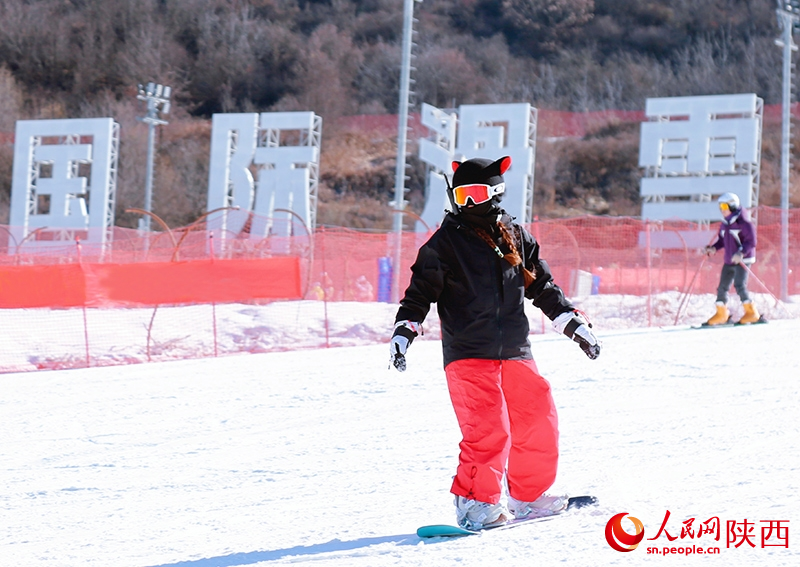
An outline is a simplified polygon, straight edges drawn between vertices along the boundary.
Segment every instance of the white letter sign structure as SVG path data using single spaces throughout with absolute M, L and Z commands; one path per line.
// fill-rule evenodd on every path
M 17 121 L 16 125 L 14 159 L 10 213 L 10 225 L 18 243 L 35 231 L 48 237 L 26 241 L 26 248 L 61 246 L 78 238 L 85 242 L 104 244 L 110 239 L 110 228 L 113 227 L 119 141 L 119 125 L 110 118 Z
M 512 157 L 512 167 L 505 173 L 506 191 L 502 207 L 520 223 L 528 223 L 532 221 L 535 145 L 538 111 L 526 103 L 507 104 L 465 105 L 459 106 L 457 146 L 452 151 L 448 143 L 452 134 L 451 115 L 428 105 L 423 106 L 422 122 L 436 134 L 436 141 L 420 140 L 420 158 L 432 167 L 436 175 L 429 176 L 426 204 L 422 217 L 431 227 L 441 221 L 443 208 L 450 208 L 446 195 L 439 196 L 437 191 L 443 191 L 443 184 L 438 181 L 436 176 L 447 175 L 450 180 L 452 173 L 450 161 L 480 157 L 494 160 L 505 155 Z M 451 151 L 451 155 L 446 159 L 446 154 Z
M 737 193 L 744 207 L 757 206 L 760 165 L 763 101 L 754 94 L 726 95 L 646 99 L 646 114 L 649 121 L 641 123 L 639 166 L 646 169 L 640 186 L 643 199 L 642 218 L 653 220 L 680 219 L 703 223 L 720 219 L 716 198 L 724 192 Z
M 229 211 L 224 214 L 222 223 L 223 237 L 228 230 L 235 234 L 240 232 L 253 208 L 255 196 L 255 182 L 250 169 L 257 144 L 258 128 L 258 113 L 226 113 L 212 115 L 212 126 L 207 204 L 207 212 L 226 207 L 238 207 L 240 211 Z
M 321 118 L 312 112 L 216 114 L 212 116 L 212 131 L 207 210 L 211 211 L 222 207 L 238 207 L 241 211 L 231 211 L 224 215 L 224 231 L 230 234 L 240 232 L 251 213 L 255 213 L 250 228 L 250 238 L 261 239 L 276 231 L 282 236 L 290 236 L 292 222 L 274 226 L 273 220 L 277 218 L 299 218 L 308 230 L 313 232 L 316 222 L 321 132 Z
M 451 175 L 452 171 L 451 164 L 454 158 L 456 138 L 457 114 L 447 112 L 422 102 L 421 111 L 421 123 L 431 131 L 431 139 L 419 139 L 419 155 L 421 160 L 431 166 L 426 180 L 425 201 L 424 209 L 420 217 L 423 222 L 417 221 L 415 228 L 416 232 L 422 232 L 428 229 L 432 229 L 441 223 L 445 210 L 451 208 L 446 192 L 446 183 L 444 174 Z

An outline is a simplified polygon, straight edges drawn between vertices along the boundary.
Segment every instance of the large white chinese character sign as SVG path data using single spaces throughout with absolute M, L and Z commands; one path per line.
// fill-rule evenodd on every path
M 258 127 L 258 113 L 247 113 L 237 114 L 213 114 L 212 125 L 207 206 L 208 211 L 229 207 L 238 207 L 243 213 L 225 214 L 223 229 L 238 233 L 247 220 L 248 213 L 252 211 L 255 198 L 255 183 L 251 168 L 257 143 Z
M 251 212 L 257 213 L 249 229 L 252 238 L 263 238 L 273 232 L 272 219 L 298 217 L 310 231 L 314 230 L 316 219 L 321 132 L 321 118 L 312 112 L 216 114 L 212 117 L 212 133 L 208 195 L 208 211 L 224 207 L 238 207 L 240 211 L 226 213 L 224 229 L 229 232 L 240 232 Z M 291 227 L 290 222 L 281 226 Z
M 430 166 L 426 183 L 425 206 L 421 216 L 423 223 L 417 222 L 416 229 L 417 233 L 423 231 L 425 225 L 431 228 L 440 223 L 443 217 L 444 210 L 451 207 L 447 200 L 445 174 L 452 175 L 451 165 L 455 152 L 457 117 L 455 113 L 448 113 L 423 102 L 421 110 L 421 123 L 431 131 L 431 139 L 419 139 L 419 158 Z
M 35 238 L 28 239 L 27 247 L 59 245 L 78 239 L 89 242 L 104 243 L 108 240 L 114 221 L 114 216 L 119 140 L 119 125 L 109 118 L 20 121 L 16 123 L 15 146 L 10 213 L 10 224 L 18 243 L 35 233 Z
M 431 166 L 428 182 L 426 205 L 421 218 L 431 227 L 440 223 L 444 209 L 450 207 L 445 194 L 443 174 L 451 175 L 450 163 L 454 160 L 482 157 L 494 160 L 505 155 L 512 157 L 511 169 L 505 173 L 506 191 L 502 205 L 505 210 L 521 222 L 532 221 L 534 168 L 537 118 L 537 110 L 526 103 L 513 104 L 461 105 L 457 117 L 428 105 L 423 105 L 422 122 L 433 132 L 434 140 L 420 140 L 420 158 Z M 457 142 L 453 148 L 452 143 L 456 122 L 458 127 Z M 421 222 L 416 229 L 421 231 Z
M 641 182 L 642 218 L 652 220 L 682 219 L 700 223 L 719 220 L 716 198 L 726 192 L 736 193 L 744 207 L 756 206 L 758 202 L 763 101 L 754 94 L 727 95 L 647 99 L 646 114 L 649 120 L 641 124 L 639 165 L 646 170 Z

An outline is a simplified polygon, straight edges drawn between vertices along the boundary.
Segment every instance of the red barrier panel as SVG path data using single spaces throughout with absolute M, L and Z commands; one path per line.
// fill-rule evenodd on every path
M 48 265 L 0 266 L 0 308 L 70 307 L 85 305 L 86 298 L 83 272 L 79 264 Z
M 85 266 L 88 281 L 94 281 L 87 294 L 87 304 L 96 307 L 113 305 L 144 306 L 164 304 L 220 303 L 261 299 L 296 299 L 302 297 L 299 259 L 295 257 L 277 257 L 275 258 L 216 260 L 195 260 L 187 262 L 120 264 L 93 264 Z M 99 293 L 94 293 L 93 286 L 99 286 Z
M 169 304 L 223 303 L 259 299 L 297 299 L 302 297 L 300 266 L 300 259 L 296 257 L 275 257 L 246 259 L 208 259 L 185 262 L 142 262 L 134 264 L 101 263 L 25 266 L 0 266 L 0 308 L 67 307 L 84 306 L 100 307 L 117 306 L 151 306 Z

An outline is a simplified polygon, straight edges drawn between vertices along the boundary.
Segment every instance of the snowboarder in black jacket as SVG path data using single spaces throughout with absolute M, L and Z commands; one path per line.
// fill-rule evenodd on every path
M 412 270 L 411 281 L 399 306 L 390 347 L 393 365 L 402 372 L 406 368 L 405 353 L 419 332 L 432 303 L 436 303 L 441 321 L 444 365 L 452 401 L 463 436 L 458 468 L 451 490 L 455 497 L 458 523 L 463 527 L 478 529 L 501 524 L 514 517 L 559 513 L 566 508 L 567 498 L 543 494 L 555 480 L 558 456 L 558 429 L 556 412 L 548 382 L 538 374 L 528 338 L 529 328 L 523 302 L 526 297 L 552 320 L 556 329 L 576 341 L 590 359 L 599 356 L 600 344 L 583 315 L 574 308 L 554 281 L 547 263 L 539 257 L 539 244 L 499 206 L 506 188 L 503 176 L 512 163 L 509 156 L 494 161 L 478 158 L 453 163 L 453 181 L 447 192 L 455 211 L 447 213 L 440 227 L 420 249 Z M 504 473 L 508 483 L 508 507 L 501 500 Z

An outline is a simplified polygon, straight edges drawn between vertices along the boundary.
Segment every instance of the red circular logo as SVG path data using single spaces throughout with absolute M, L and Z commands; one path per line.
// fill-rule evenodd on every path
M 637 548 L 639 544 L 644 538 L 644 526 L 640 520 L 632 516 L 627 517 L 633 523 L 636 530 L 636 534 L 630 534 L 625 531 L 621 524 L 623 518 L 626 517 L 627 512 L 614 515 L 608 522 L 605 531 L 606 540 L 611 547 L 617 551 L 622 552 L 630 552 Z

